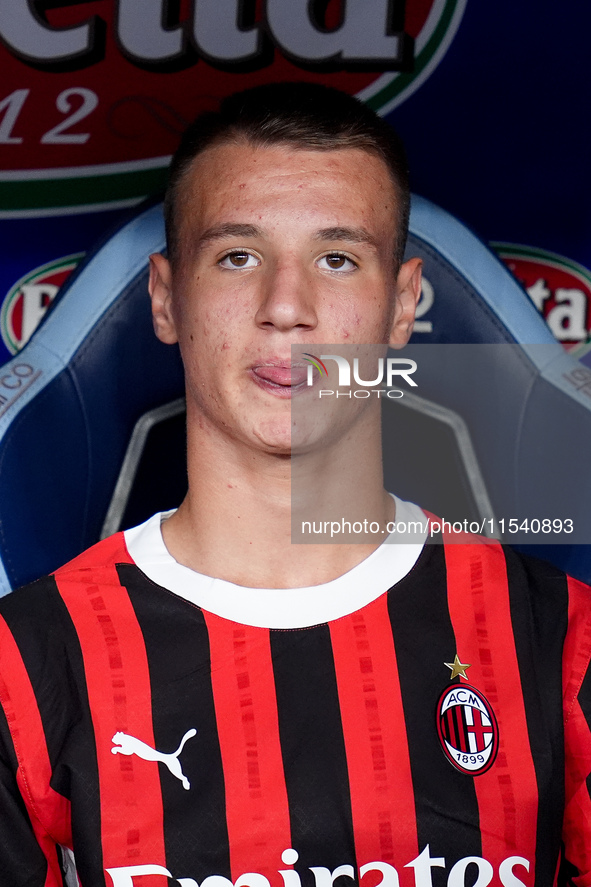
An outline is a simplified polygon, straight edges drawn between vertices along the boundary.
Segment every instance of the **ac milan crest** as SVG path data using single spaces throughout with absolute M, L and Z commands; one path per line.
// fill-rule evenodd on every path
M 490 704 L 481 692 L 467 684 L 454 684 L 446 688 L 438 701 L 436 717 L 438 733 L 442 748 L 449 761 L 461 772 L 474 776 L 486 772 L 492 765 L 498 752 L 499 733 L 496 717 Z

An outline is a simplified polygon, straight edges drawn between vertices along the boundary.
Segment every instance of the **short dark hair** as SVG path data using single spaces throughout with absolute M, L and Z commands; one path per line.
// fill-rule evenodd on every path
M 171 264 L 177 263 L 179 250 L 178 221 L 179 192 L 185 176 L 195 158 L 209 147 L 242 139 L 256 146 L 287 144 L 296 148 L 321 151 L 348 148 L 360 148 L 381 157 L 388 169 L 397 194 L 397 236 L 394 258 L 397 268 L 402 261 L 407 235 L 410 200 L 407 161 L 402 141 L 393 128 L 359 100 L 338 90 L 318 84 L 300 82 L 261 85 L 232 95 L 223 100 L 218 111 L 203 113 L 188 127 L 172 160 L 164 207 L 168 253 Z

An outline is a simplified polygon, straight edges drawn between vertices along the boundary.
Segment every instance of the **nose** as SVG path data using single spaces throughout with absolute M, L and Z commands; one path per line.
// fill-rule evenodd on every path
M 285 332 L 299 330 L 307 332 L 315 328 L 318 322 L 314 289 L 313 284 L 306 272 L 295 260 L 286 260 L 268 269 L 262 284 L 261 300 L 254 320 L 259 327 Z

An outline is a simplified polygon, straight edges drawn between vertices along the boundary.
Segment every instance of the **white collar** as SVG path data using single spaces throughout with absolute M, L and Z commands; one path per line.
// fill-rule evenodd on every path
M 369 556 L 343 575 L 329 582 L 317 586 L 282 589 L 248 588 L 220 579 L 206 576 L 178 563 L 167 550 L 162 537 L 161 521 L 171 513 L 157 514 L 139 526 L 125 531 L 125 540 L 128 551 L 138 568 L 152 581 L 205 610 L 235 622 L 252 626 L 277 629 L 294 629 L 325 623 L 357 611 L 374 600 L 405 577 L 414 566 L 422 550 L 427 533 L 427 517 L 417 505 L 396 498 L 396 523 L 420 522 L 422 530 L 406 536 L 392 534 Z M 394 541 L 406 538 L 414 541 Z

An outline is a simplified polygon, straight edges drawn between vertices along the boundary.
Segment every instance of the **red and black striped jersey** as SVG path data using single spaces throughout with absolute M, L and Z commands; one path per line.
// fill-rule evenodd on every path
M 0 883 L 9 887 L 53 887 L 64 884 L 62 847 L 73 848 L 82 887 L 345 887 L 355 881 L 366 887 L 546 887 L 568 878 L 580 887 L 591 884 L 591 678 L 591 591 L 545 563 L 527 560 L 495 543 L 425 545 L 403 576 L 386 588 L 364 588 L 369 573 L 350 571 L 349 584 L 360 583 L 363 605 L 315 624 L 287 626 L 248 624 L 211 611 L 149 577 L 133 560 L 122 533 L 95 546 L 58 572 L 6 597 L 0 606 Z

